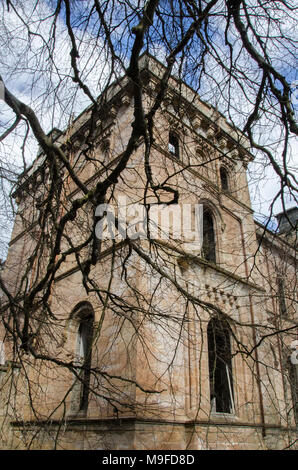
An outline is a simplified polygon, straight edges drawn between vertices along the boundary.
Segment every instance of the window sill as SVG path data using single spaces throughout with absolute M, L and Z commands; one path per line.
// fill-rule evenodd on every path
M 87 410 L 81 410 L 76 412 L 74 411 L 69 412 L 66 417 L 68 419 L 79 419 L 86 418 L 87 416 Z
M 7 360 L 5 363 L 0 365 L 0 372 L 7 372 L 9 368 L 14 369 L 21 369 L 21 365 L 20 363 L 15 361 Z
M 223 422 L 230 421 L 237 421 L 240 419 L 235 414 L 220 412 L 211 412 L 210 416 L 211 420 L 218 421 L 225 421 Z

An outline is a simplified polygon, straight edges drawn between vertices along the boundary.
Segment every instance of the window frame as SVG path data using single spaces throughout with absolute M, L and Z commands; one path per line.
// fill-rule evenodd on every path
M 293 416 L 296 424 L 298 427 L 298 364 L 294 364 L 291 359 L 291 355 L 288 358 L 288 377 L 290 388 L 292 405 L 293 409 Z
M 231 331 L 230 327 L 226 321 L 219 320 L 218 318 L 211 318 L 208 324 L 207 329 L 208 355 L 209 379 L 210 393 L 211 413 L 234 415 L 235 415 L 235 409 L 234 386 L 232 362 L 231 341 Z
M 87 411 L 88 407 L 88 402 L 90 387 L 90 373 L 92 354 L 93 327 L 94 321 L 94 315 L 90 313 L 81 318 L 77 330 L 77 340 L 76 349 L 77 361 L 79 366 L 80 384 L 81 388 L 80 393 L 80 398 L 79 411 Z
M 279 276 L 278 275 L 276 279 L 277 285 L 278 307 L 280 316 L 286 316 L 287 314 L 287 306 L 285 292 L 285 283 L 283 277 Z
M 90 400 L 90 382 L 91 374 L 90 372 L 92 360 L 92 350 L 94 334 L 94 329 L 95 315 L 92 305 L 88 302 L 80 302 L 74 309 L 70 317 L 70 323 L 72 334 L 76 337 L 73 338 L 74 362 L 74 381 L 71 400 L 70 411 L 70 416 L 77 415 L 85 416 L 87 413 Z
M 1 340 L 0 343 L 0 366 L 4 366 L 6 362 L 5 347 L 4 341 Z
M 173 132 L 170 131 L 169 133 L 168 150 L 171 155 L 178 160 L 180 160 L 180 150 L 179 139 L 177 135 Z M 172 147 L 173 149 L 170 148 Z
M 230 179 L 229 172 L 225 166 L 221 165 L 219 170 L 220 176 L 220 183 L 222 191 L 227 192 L 231 191 L 230 190 Z M 224 185 L 223 183 L 224 181 Z
M 216 252 L 217 244 L 215 226 L 215 220 L 213 212 L 209 207 L 203 206 L 202 227 L 202 238 L 203 236 L 202 242 L 201 255 L 203 259 L 209 262 L 216 264 L 217 262 L 217 254 Z M 208 215 L 209 222 L 211 222 L 209 229 L 206 226 L 206 216 Z M 206 248 L 208 251 L 208 257 L 206 254 Z M 209 243 L 210 247 L 208 248 Z

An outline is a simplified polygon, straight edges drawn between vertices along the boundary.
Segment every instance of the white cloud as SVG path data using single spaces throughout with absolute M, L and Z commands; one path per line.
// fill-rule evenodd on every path
M 71 42 L 63 19 L 58 17 L 55 26 L 55 35 L 53 27 L 53 11 L 48 0 L 26 0 L 26 2 L 13 2 L 17 6 L 20 17 L 11 9 L 8 13 L 3 2 L 0 20 L 0 55 L 1 71 L 5 84 L 19 99 L 33 107 L 46 133 L 54 126 L 64 130 L 71 120 L 91 102 L 72 80 L 73 73 L 70 63 Z M 203 99 L 217 106 L 232 122 L 241 127 L 252 107 L 251 101 L 255 98 L 255 90 L 249 86 L 249 79 L 256 80 L 260 72 L 251 60 L 247 62 L 247 54 L 241 54 L 236 62 L 247 78 L 245 90 L 241 90 L 236 81 L 232 80 L 232 93 L 228 86 L 227 76 L 218 66 L 217 60 L 210 57 L 206 65 L 206 74 L 199 93 Z M 107 82 L 111 67 L 106 58 L 104 43 L 97 36 L 98 29 L 92 21 L 87 28 L 75 17 L 75 25 L 73 31 L 76 36 L 79 53 L 77 63 L 82 79 L 95 98 L 102 92 Z M 2 171 L 7 172 L 11 165 L 16 174 L 23 169 L 23 156 L 28 166 L 37 154 L 37 144 L 30 131 L 22 154 L 21 148 L 24 134 L 24 123 L 0 145 L 1 159 L 4 163 Z M 272 200 L 279 189 L 279 183 L 271 168 L 263 162 L 250 165 L 254 177 L 250 178 L 252 201 L 255 210 L 267 214 Z M 279 162 L 282 150 L 277 122 L 269 117 L 262 116 L 259 136 L 261 141 L 272 148 L 275 156 Z M 217 45 L 222 60 L 228 61 L 227 51 L 223 43 L 223 35 L 222 16 L 213 16 L 209 23 L 209 28 L 213 28 L 213 40 Z M 270 50 L 274 58 L 275 63 L 284 68 L 292 66 L 289 55 L 285 56 L 284 49 L 273 44 Z M 8 128 L 14 120 L 13 114 L 5 103 L 0 101 L 0 123 L 2 130 Z M 297 35 L 289 18 L 281 16 L 282 26 L 288 35 Z M 231 29 L 230 39 L 233 43 L 233 53 L 235 57 L 240 53 L 240 47 L 235 30 Z M 156 43 L 157 58 L 163 61 L 166 55 L 164 45 Z M 297 164 L 294 157 L 298 145 L 293 143 L 289 163 L 294 168 Z M 124 26 L 118 25 L 117 37 L 121 43 Z M 137 8 L 142 7 L 144 2 L 134 1 L 129 3 Z M 274 207 L 274 213 L 279 212 L 281 206 L 279 200 Z M 222 96 L 219 95 L 216 83 L 221 83 Z M 118 70 L 114 70 L 114 79 L 121 69 L 120 65 Z M 267 106 L 274 107 L 274 102 L 267 101 Z M 125 45 L 119 44 L 120 50 L 125 51 Z M 293 206 L 293 201 L 289 199 L 285 203 Z

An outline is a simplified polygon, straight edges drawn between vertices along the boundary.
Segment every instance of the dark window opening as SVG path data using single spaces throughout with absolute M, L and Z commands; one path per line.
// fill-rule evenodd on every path
M 92 350 L 93 328 L 93 315 L 89 314 L 84 317 L 80 322 L 78 333 L 78 357 L 81 368 L 80 369 L 81 388 L 80 399 L 79 411 L 87 410 L 88 406 L 89 393 L 90 387 L 90 378 L 91 358 Z
M 287 310 L 285 296 L 284 285 L 284 281 L 281 277 L 277 278 L 278 297 L 279 303 L 279 311 L 280 315 L 285 315 L 287 314 Z
M 220 173 L 221 187 L 224 191 L 228 191 L 229 189 L 229 183 L 228 174 L 227 170 L 223 167 L 220 168 Z
M 233 386 L 231 352 L 230 335 L 230 329 L 227 323 L 219 321 L 218 319 L 212 319 L 209 323 L 207 328 L 208 344 L 209 375 L 210 385 L 210 392 L 211 410 L 213 411 L 225 413 L 233 413 L 234 411 Z
M 169 140 L 168 149 L 170 153 L 178 159 L 179 159 L 179 142 L 177 136 L 171 133 L 169 135 Z
M 288 366 L 289 372 L 289 380 L 290 384 L 291 392 L 293 407 L 294 418 L 297 425 L 298 425 L 298 364 L 293 364 L 290 356 L 289 361 L 289 368 Z
M 214 263 L 216 262 L 215 237 L 213 219 L 211 212 L 206 209 L 203 212 L 203 236 L 202 255 L 205 260 L 210 261 Z

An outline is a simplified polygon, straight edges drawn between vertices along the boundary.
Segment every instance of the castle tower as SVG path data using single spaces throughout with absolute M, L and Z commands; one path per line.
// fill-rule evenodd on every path
M 279 335 L 270 335 L 277 319 L 276 294 L 267 283 L 273 268 L 263 272 L 269 256 L 266 248 L 272 234 L 262 235 L 263 228 L 254 222 L 246 176 L 247 165 L 253 159 L 247 138 L 185 83 L 171 76 L 167 93 L 155 115 L 150 133 L 133 138 L 132 125 L 137 126 L 132 83 L 125 77 L 109 88 L 100 100 L 100 110 L 94 115 L 92 107 L 84 111 L 65 132 L 55 132 L 54 141 L 68 157 L 64 161 L 40 153 L 31 168 L 21 176 L 15 192 L 18 210 L 4 271 L 5 289 L 2 293 L 1 306 L 6 323 L 2 326 L 0 338 L 5 348 L 5 363 L 0 366 L 2 403 L 3 447 L 24 447 L 28 441 L 33 448 L 53 448 L 54 441 L 63 449 L 260 449 L 286 447 L 295 425 L 290 386 L 286 383 Z M 144 54 L 139 61 L 143 105 L 148 121 L 159 94 L 165 67 L 149 54 Z M 296 276 L 291 249 L 287 263 L 289 292 Z M 283 258 L 284 249 L 272 253 L 272 263 Z M 287 321 L 293 321 L 297 308 L 290 304 Z M 284 241 L 277 237 L 278 247 L 284 247 Z M 14 394 L 7 404 L 8 393 Z M 268 317 L 275 320 L 268 326 Z

